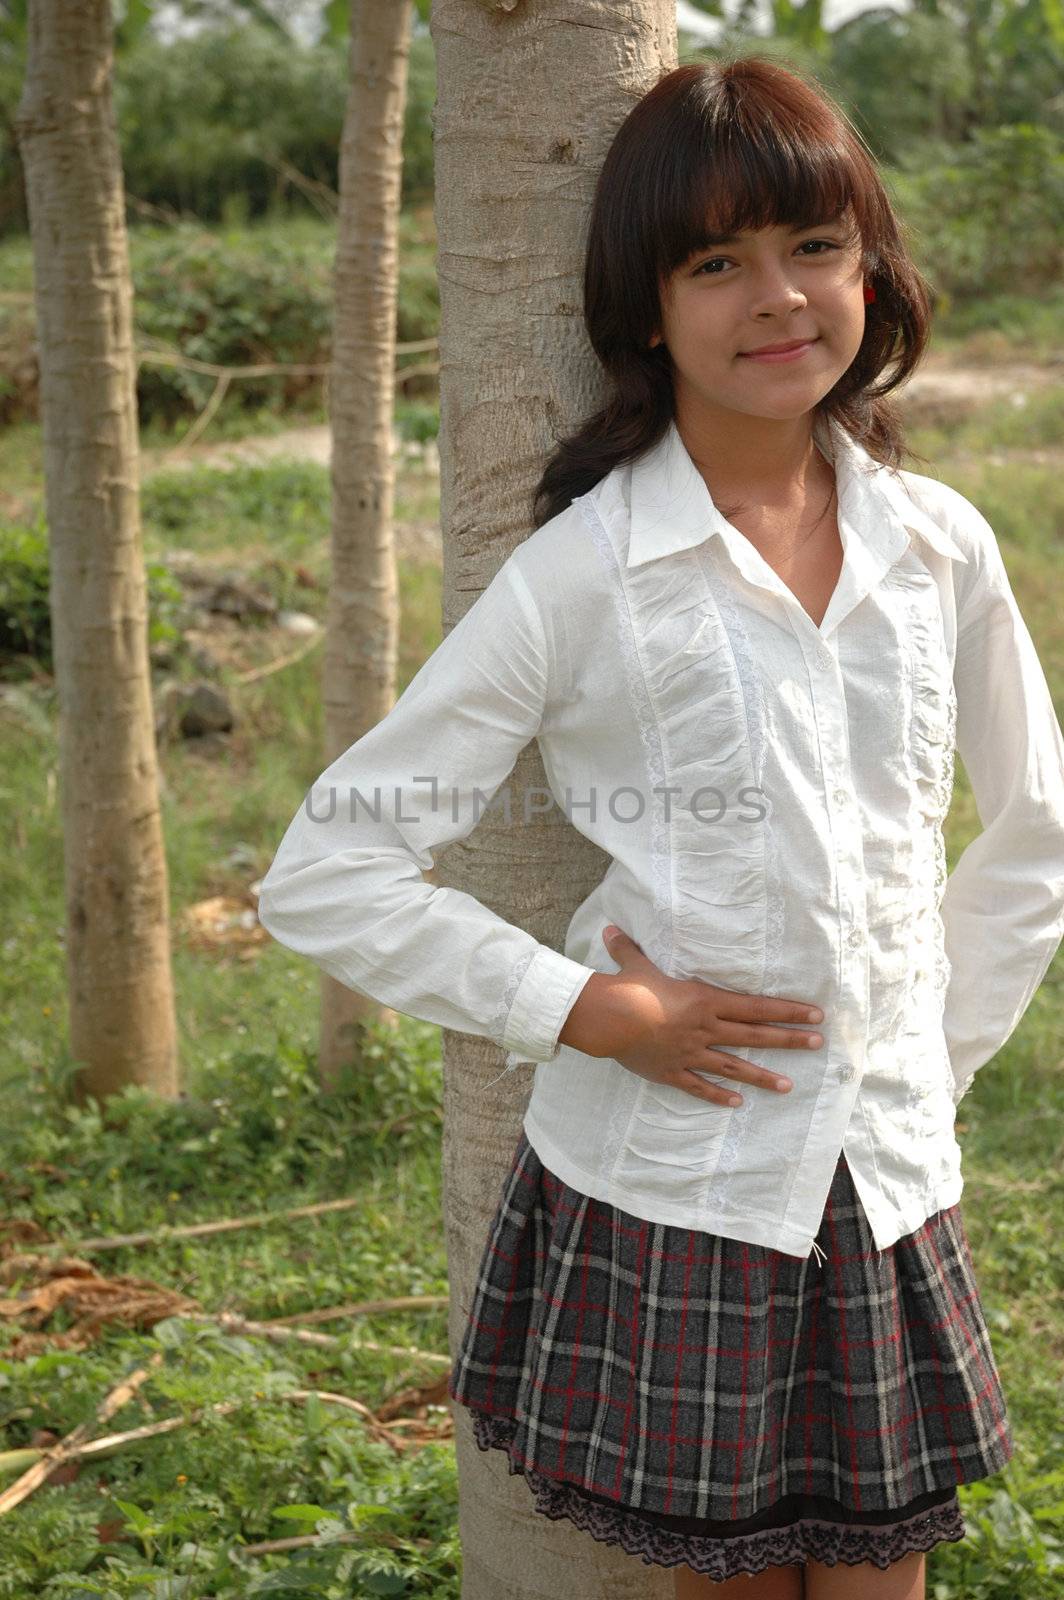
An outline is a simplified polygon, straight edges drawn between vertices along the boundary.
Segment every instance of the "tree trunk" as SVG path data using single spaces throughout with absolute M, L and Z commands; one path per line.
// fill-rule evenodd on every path
M 531 495 L 555 432 L 572 426 L 602 401 L 600 368 L 583 334 L 581 317 L 584 234 L 594 183 L 611 136 L 636 99 L 676 63 L 675 0 L 445 0 L 434 0 L 431 25 L 437 55 L 436 212 L 441 313 L 441 511 L 444 540 L 444 625 L 451 628 L 531 528 Z M 672 1578 L 565 1524 L 537 1516 L 525 1480 L 508 1474 L 502 1451 L 478 1452 L 464 1407 L 455 1404 L 465 1600 L 519 1600 L 553 1593 L 614 1600 L 672 1594 Z M 518 1139 L 532 1081 L 528 1067 L 487 1088 L 502 1066 L 502 1052 L 485 1040 L 445 1030 L 444 1209 L 451 1295 L 450 1342 L 456 1354 L 488 1225 Z M 556 806 L 528 826 L 489 808 L 474 833 L 437 856 L 438 880 L 465 890 L 559 950 L 571 915 L 602 876 L 609 859 L 571 826 Z M 520 756 L 510 783 L 516 792 L 547 783 L 534 742 Z
M 323 681 L 326 766 L 389 713 L 395 701 L 400 616 L 393 520 L 394 474 L 392 457 L 402 144 L 412 0 L 352 0 L 348 95 L 340 158 L 340 209 L 335 271 L 335 313 L 330 381 L 332 513 L 331 573 Z M 395 1013 L 323 974 L 318 1064 L 323 1085 L 333 1085 L 343 1061 L 357 1059 L 361 1030 L 370 1020 L 395 1020 Z
M 130 281 L 122 172 L 112 101 L 112 15 L 109 0 L 35 0 L 31 6 L 27 73 L 17 119 L 31 228 L 39 354 L 46 505 L 50 542 L 50 606 L 59 708 L 59 766 L 62 801 L 70 1049 L 82 1066 L 75 1093 L 102 1098 L 130 1083 L 145 1084 L 168 1098 L 178 1093 L 176 1031 L 171 975 L 168 878 L 161 821 L 147 629 L 147 598 L 139 510 L 137 422 Z

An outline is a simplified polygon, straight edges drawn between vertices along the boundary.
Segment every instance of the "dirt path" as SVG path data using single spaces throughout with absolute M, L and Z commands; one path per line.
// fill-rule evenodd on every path
M 985 401 L 1058 384 L 1064 381 L 1064 355 L 1054 364 L 996 364 L 984 366 L 953 366 L 943 357 L 928 360 L 899 393 L 899 398 L 922 405 L 929 403 L 953 403 L 968 409 Z M 192 465 L 207 465 L 223 468 L 246 463 L 256 464 L 287 458 L 328 466 L 330 458 L 330 428 L 324 424 L 287 429 L 275 434 L 253 436 L 233 442 L 211 442 L 209 438 L 193 445 L 190 450 L 143 450 L 141 459 L 145 477 L 159 470 L 177 470 Z M 426 455 L 413 457 L 431 471 L 439 464 L 431 445 Z
M 999 362 L 982 366 L 953 364 L 947 356 L 928 357 L 923 366 L 898 393 L 900 402 L 915 415 L 926 410 L 969 412 L 987 402 L 1064 383 L 1064 354 L 1044 365 Z M 259 435 L 232 442 L 197 441 L 190 449 L 142 450 L 142 477 L 164 470 L 179 470 L 192 466 L 212 466 L 223 470 L 242 464 L 262 464 L 286 458 L 328 466 L 331 452 L 331 432 L 327 424 L 291 428 L 271 435 Z M 400 555 L 412 559 L 440 559 L 440 538 L 438 526 L 401 524 L 396 528 Z M 432 441 L 424 447 L 397 444 L 397 462 L 400 472 L 406 460 L 419 472 L 438 473 L 438 455 Z
M 928 361 L 898 393 L 900 398 L 908 398 L 922 404 L 926 402 L 953 402 L 968 409 L 984 401 L 1059 385 L 1064 381 L 1064 355 L 1054 362 L 1043 365 L 1025 364 L 989 364 L 985 366 L 949 365 L 944 360 Z
M 187 451 L 180 448 L 141 450 L 142 476 L 147 477 L 161 470 L 180 470 L 193 466 L 211 466 L 225 469 L 240 464 L 260 464 L 283 458 L 329 466 L 331 431 L 327 424 L 288 429 L 269 435 L 254 435 L 237 441 L 211 442 L 209 437 L 194 444 Z

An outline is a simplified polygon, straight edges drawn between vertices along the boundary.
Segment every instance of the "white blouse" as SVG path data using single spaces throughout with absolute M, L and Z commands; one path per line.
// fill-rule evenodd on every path
M 517 547 L 382 721 L 320 774 L 288 828 L 260 889 L 259 918 L 270 933 L 345 984 L 411 1016 L 498 1041 L 511 1068 L 536 1064 L 523 1128 L 543 1163 L 570 1186 L 639 1217 L 720 1234 L 809 1257 L 841 1149 L 881 1250 L 960 1198 L 962 1179 L 954 1109 L 976 1072 L 1013 1033 L 1064 935 L 1064 743 L 1044 674 L 987 521 L 966 498 L 936 479 L 883 467 L 834 422 L 817 428 L 817 445 L 836 468 L 843 569 L 820 627 L 744 535 L 719 513 L 674 424 L 656 447 L 614 471 Z M 741 1107 L 713 1104 L 557 1042 L 565 1020 L 591 973 L 617 971 L 601 933 L 613 921 L 667 974 L 822 1007 L 819 1049 L 726 1048 L 794 1079 L 786 1095 L 706 1071 L 707 1080 L 739 1089 Z M 425 881 L 434 848 L 468 835 L 488 806 L 508 807 L 513 826 L 551 802 L 612 858 L 603 879 L 573 914 L 560 954 L 465 893 Z M 951 802 L 954 745 L 967 769 L 983 829 L 947 877 L 941 825 Z M 552 794 L 507 785 L 520 750 L 536 738 Z

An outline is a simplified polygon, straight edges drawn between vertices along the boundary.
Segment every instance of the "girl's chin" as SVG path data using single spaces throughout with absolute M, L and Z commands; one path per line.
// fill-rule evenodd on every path
M 689 416 L 700 412 L 711 420 L 713 416 L 741 415 L 779 421 L 793 420 L 803 416 L 823 400 L 843 375 L 845 368 L 826 373 L 822 369 L 815 374 L 810 373 L 804 362 L 778 365 L 753 362 L 739 365 L 745 381 L 736 384 L 734 370 L 716 390 L 680 381 L 674 386 L 677 411 Z

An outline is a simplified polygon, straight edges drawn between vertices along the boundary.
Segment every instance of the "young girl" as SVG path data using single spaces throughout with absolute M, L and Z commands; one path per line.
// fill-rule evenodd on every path
M 611 383 L 608 403 L 552 454 L 537 493 L 537 524 L 415 678 L 390 715 L 322 773 L 289 828 L 261 888 L 260 918 L 270 932 L 348 985 L 414 1016 L 493 1039 L 536 1074 L 519 1141 L 486 1244 L 449 1393 L 471 1410 L 477 1441 L 525 1477 L 540 1512 L 675 1572 L 676 1594 L 912 1600 L 924 1593 L 924 1551 L 964 1534 L 956 1487 L 1002 1469 L 1014 1446 L 963 1228 L 955 1104 L 1018 1024 L 1064 933 L 1064 739 L 992 530 L 973 505 L 939 481 L 898 468 L 903 438 L 886 392 L 913 370 L 928 338 L 929 302 L 873 163 L 840 110 L 817 89 L 769 61 L 749 59 L 670 71 L 631 111 L 608 152 L 591 215 L 585 286 L 586 329 Z M 537 739 L 554 800 L 612 860 L 555 952 L 466 894 L 425 882 L 434 847 L 465 836 L 500 797 L 516 826 L 533 807 L 502 784 L 528 741 Z M 955 746 L 968 771 L 983 828 L 947 881 L 941 826 L 950 804 Z

